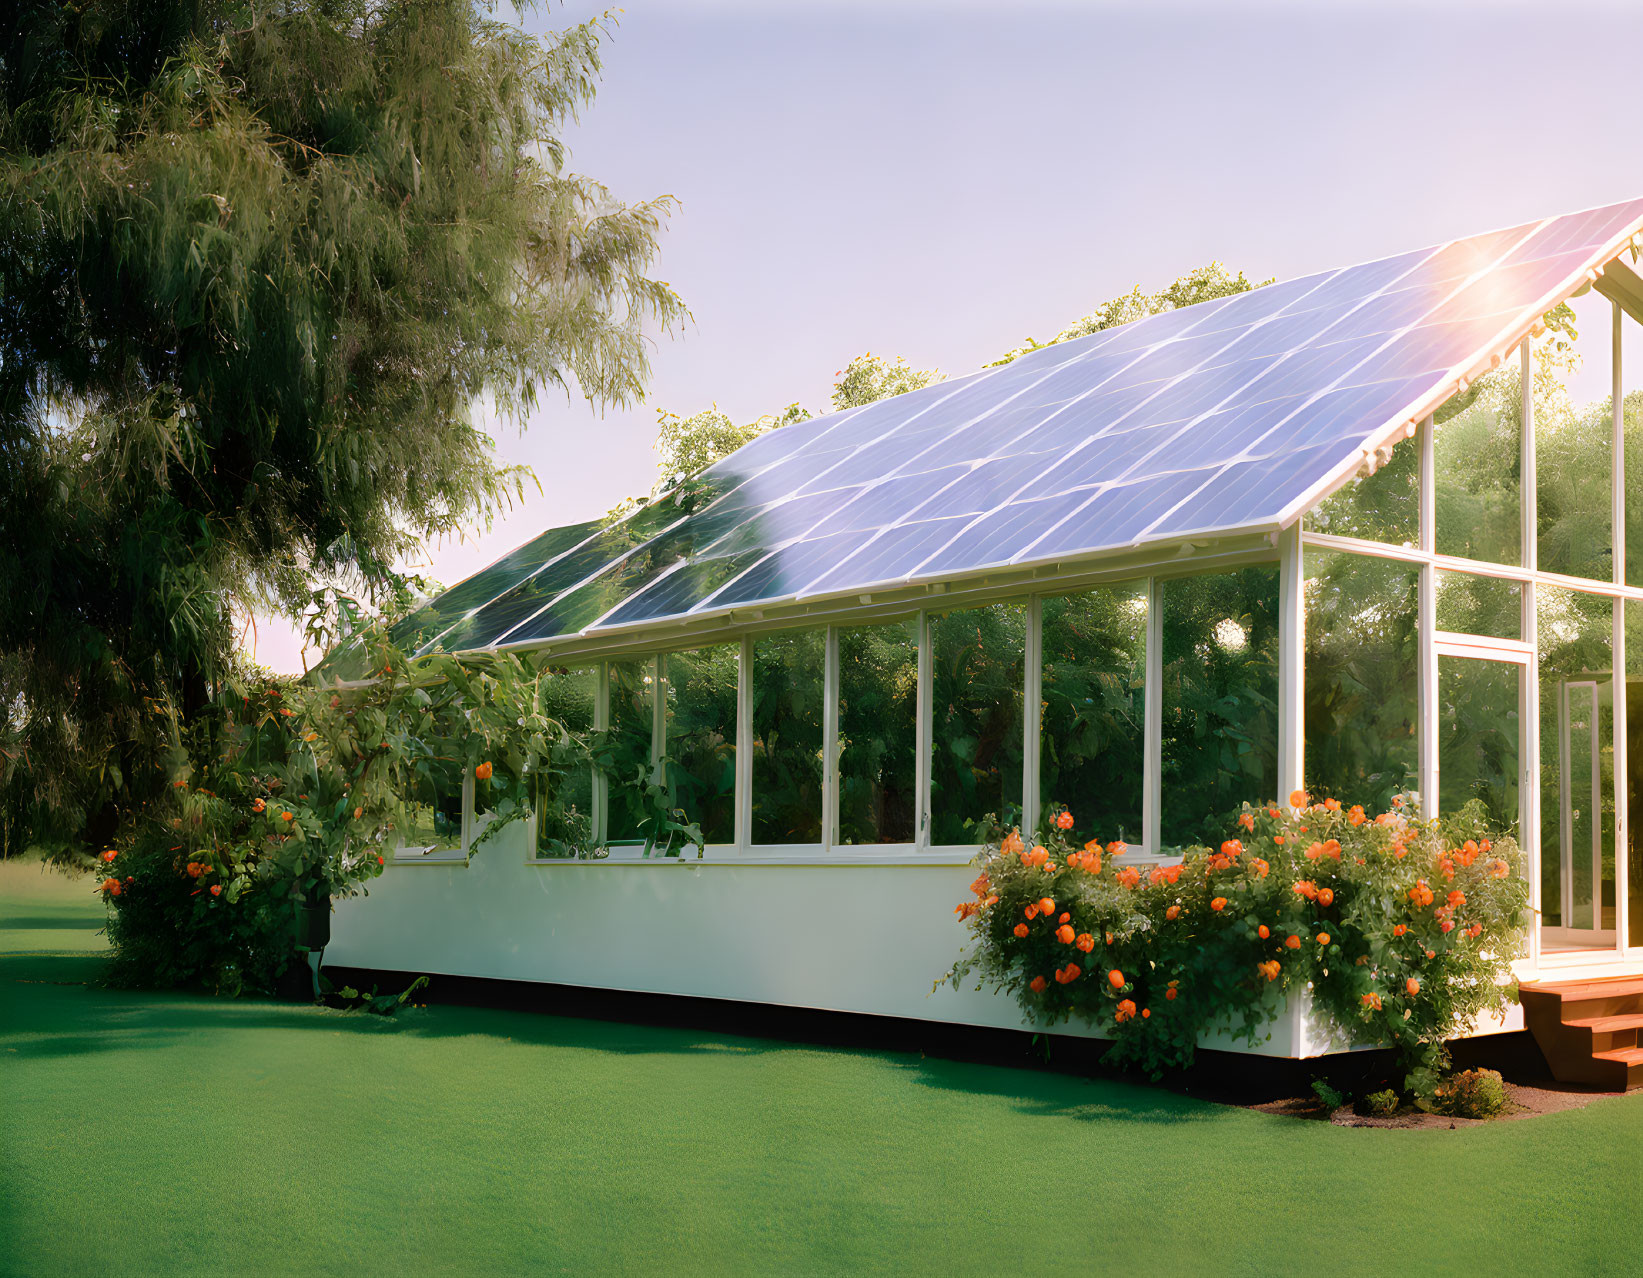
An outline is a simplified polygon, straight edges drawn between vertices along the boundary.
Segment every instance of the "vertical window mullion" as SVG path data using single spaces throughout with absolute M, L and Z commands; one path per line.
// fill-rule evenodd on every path
M 1304 567 L 1300 521 L 1279 533 L 1279 725 L 1278 729 L 1279 789 L 1278 801 L 1282 803 L 1290 792 L 1304 788 L 1304 688 L 1305 632 Z
M 1520 845 L 1527 853 L 1531 907 L 1537 920 L 1543 905 L 1541 883 L 1543 850 L 1540 835 L 1540 731 L 1538 591 L 1532 575 L 1522 588 L 1522 635 L 1535 649 L 1535 657 L 1520 676 Z M 1523 542 L 1523 566 L 1532 574 L 1538 570 L 1536 435 L 1533 389 L 1534 361 L 1530 337 L 1525 336 L 1520 349 L 1521 459 L 1520 465 Z M 1530 928 L 1530 962 L 1538 966 L 1540 950 L 1540 926 Z
M 1042 710 L 1042 597 L 1035 595 L 1029 598 L 1027 607 L 1023 670 L 1023 767 L 1022 822 L 1024 833 L 1036 830 L 1040 818 L 1039 757 Z
M 1616 802 L 1614 830 L 1615 849 L 1616 945 L 1622 953 L 1629 946 L 1629 828 L 1627 807 L 1629 793 L 1627 663 L 1625 641 L 1625 601 L 1617 597 L 1613 602 L 1612 643 L 1612 746 Z M 1627 580 L 1623 351 L 1625 313 L 1617 301 L 1612 306 L 1611 358 L 1612 504 L 1613 582 L 1623 586 Z M 1597 922 L 1601 925 L 1600 883 Z
M 1435 642 L 1436 622 L 1436 569 L 1431 562 L 1424 562 L 1419 567 L 1417 627 L 1419 729 L 1417 737 L 1421 815 L 1428 820 L 1436 817 L 1439 786 L 1438 734 L 1439 730 L 1437 690 L 1438 668 Z M 1430 415 L 1420 425 L 1419 522 L 1419 546 L 1428 556 L 1436 551 L 1435 512 L 1435 417 Z

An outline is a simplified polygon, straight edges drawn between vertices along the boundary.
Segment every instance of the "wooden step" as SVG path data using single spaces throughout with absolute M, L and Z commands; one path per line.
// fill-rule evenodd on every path
M 1643 975 L 1600 977 L 1561 982 L 1543 981 L 1520 983 L 1520 992 L 1553 995 L 1568 1001 L 1596 997 L 1643 996 Z
M 1605 1084 L 1617 1090 L 1626 1090 L 1643 1085 L 1643 1047 L 1628 1047 L 1606 1051 L 1594 1052 L 1593 1057 L 1594 1062 L 1603 1063 L 1613 1072 L 1610 1078 L 1604 1080 Z
M 1519 991 L 1526 1023 L 1556 1079 L 1563 1082 L 1590 1084 L 1616 1091 L 1643 1086 L 1643 976 L 1622 976 L 1520 984 Z
M 1621 1031 L 1643 1029 L 1643 1013 L 1602 1016 L 1564 1021 L 1563 1023 L 1574 1028 L 1588 1029 L 1596 1033 L 1609 1033 Z

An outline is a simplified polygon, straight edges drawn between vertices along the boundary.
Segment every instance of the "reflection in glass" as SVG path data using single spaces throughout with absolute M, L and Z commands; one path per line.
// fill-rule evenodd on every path
M 1140 845 L 1145 723 L 1144 676 L 1145 672 L 1146 584 L 1134 583 L 1044 600 L 1042 607 L 1042 709 L 1040 751 L 1040 801 L 1046 811 L 1052 803 L 1063 805 L 1074 815 L 1076 841 L 1098 838 Z
M 757 638 L 753 644 L 752 841 L 756 844 L 815 844 L 821 840 L 823 715 L 825 660 L 825 630 L 816 629 L 782 632 Z
M 1218 843 L 1229 831 L 1243 800 L 1277 794 L 1278 577 L 1276 568 L 1258 568 L 1170 580 L 1162 584 L 1163 723 L 1161 769 L 1161 846 L 1172 847 Z
M 915 841 L 918 626 L 916 618 L 886 625 L 844 629 L 839 632 L 839 842 L 844 844 L 909 843 Z
M 1521 668 L 1511 663 L 1451 656 L 1439 656 L 1438 804 L 1440 812 L 1456 812 L 1473 800 L 1481 801 L 1491 826 L 1517 834 L 1519 826 L 1519 729 Z
M 535 813 L 537 856 L 566 856 L 590 846 L 593 839 L 592 820 L 593 770 L 591 761 L 583 761 L 561 772 L 542 771 L 538 776 Z M 595 668 L 571 669 L 557 668 L 546 671 L 538 686 L 541 708 L 570 734 L 585 734 L 593 728 L 599 674 Z
M 1582 948 L 1613 942 L 1615 802 L 1613 760 L 1612 602 L 1608 598 L 1542 585 L 1537 592 L 1539 647 L 1541 758 L 1541 841 L 1542 949 Z
M 1373 814 L 1389 809 L 1392 796 L 1418 787 L 1418 568 L 1413 565 L 1347 553 L 1305 552 L 1305 758 L 1307 789 L 1318 799 L 1333 797 L 1347 804 L 1362 804 Z
M 1509 565 L 1522 563 L 1521 486 L 1521 410 L 1518 404 L 1515 376 L 1481 380 L 1470 395 L 1460 397 L 1439 411 L 1434 440 L 1434 484 L 1436 508 L 1436 548 L 1438 553 Z
M 463 774 L 462 751 L 454 742 L 431 742 L 429 753 L 413 762 L 408 806 L 411 810 L 411 825 L 401 833 L 401 843 L 408 849 L 454 849 L 462 846 Z
M 729 844 L 735 841 L 736 723 L 739 671 L 739 645 L 731 644 L 668 654 L 663 661 L 666 775 L 670 806 L 683 810 L 686 819 L 700 825 L 705 844 Z
M 1522 586 L 1518 582 L 1472 574 L 1438 570 L 1435 579 L 1436 607 L 1436 629 L 1444 631 L 1516 640 L 1522 640 Z
M 1024 603 L 1002 603 L 932 618 L 933 731 L 931 773 L 931 843 L 940 847 L 976 842 L 974 825 L 988 813 L 1004 818 L 1009 810 L 1018 810 L 1022 801 L 1024 660 L 1027 611 Z
M 615 843 L 642 842 L 656 836 L 645 796 L 654 771 L 653 737 L 654 727 L 653 695 L 655 662 L 653 658 L 609 662 L 609 726 L 608 737 L 606 842 Z
M 1567 409 L 1561 396 L 1543 408 L 1536 402 L 1536 468 L 1538 547 L 1539 570 L 1605 581 L 1612 580 L 1612 498 L 1613 454 L 1611 409 L 1608 397 L 1577 415 Z
M 1306 529 L 1321 533 L 1359 538 L 1402 546 L 1416 545 L 1419 535 L 1420 446 L 1418 436 L 1401 440 L 1394 446 L 1390 459 L 1371 475 L 1347 484 L 1322 502 L 1306 515 Z

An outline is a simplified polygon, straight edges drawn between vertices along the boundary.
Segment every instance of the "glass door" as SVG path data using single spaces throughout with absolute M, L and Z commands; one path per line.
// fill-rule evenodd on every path
M 1473 801 L 1482 803 L 1490 824 L 1522 840 L 1522 709 L 1526 662 L 1508 657 L 1472 655 L 1438 645 L 1438 768 L 1437 811 L 1453 812 Z
M 1542 950 L 1605 948 L 1615 945 L 1615 828 L 1613 760 L 1613 679 L 1607 674 L 1562 680 L 1557 691 L 1555 806 L 1546 803 L 1542 824 Z M 1547 799 L 1553 798 L 1554 778 L 1542 778 Z

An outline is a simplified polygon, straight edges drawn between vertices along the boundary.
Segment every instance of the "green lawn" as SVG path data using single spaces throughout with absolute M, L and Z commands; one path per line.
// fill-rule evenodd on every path
M 1639 1249 L 1643 1096 L 1600 1101 L 1583 1110 L 1454 1132 L 1347 1129 L 1281 1119 L 1117 1083 L 883 1053 L 813 1049 L 683 1031 L 437 1006 L 390 1021 L 303 1007 L 95 989 L 100 911 L 87 880 L 66 882 L 16 864 L 0 866 L 0 1271 L 10 1274 L 277 1273 L 366 1274 L 571 1272 L 1192 1273 L 1633 1273 Z

